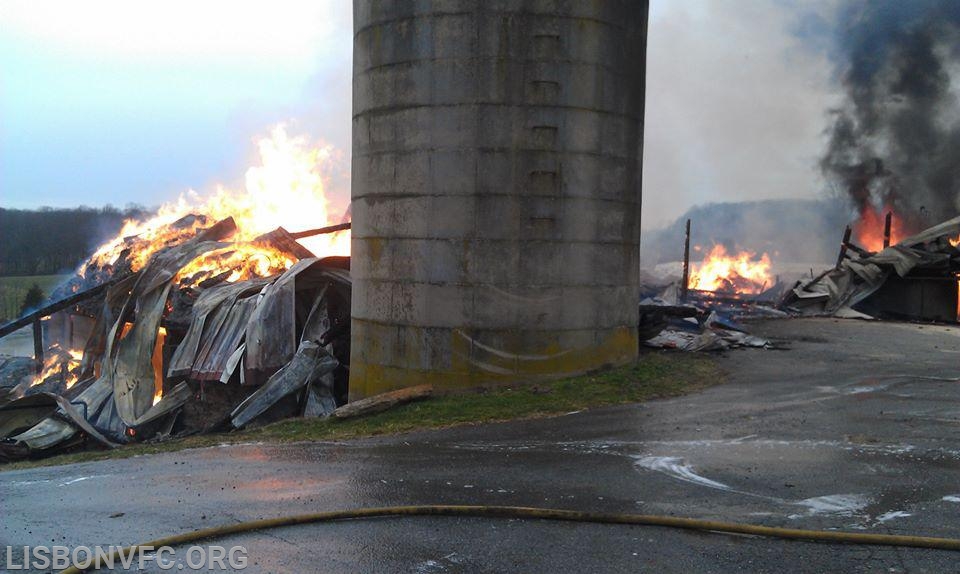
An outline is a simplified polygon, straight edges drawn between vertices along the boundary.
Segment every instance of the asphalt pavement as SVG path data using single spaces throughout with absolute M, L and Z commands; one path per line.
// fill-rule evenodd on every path
M 782 340 L 789 350 L 734 350 L 716 357 L 728 381 L 698 393 L 674 399 L 573 413 L 554 418 L 466 427 L 336 443 L 232 445 L 119 460 L 0 472 L 0 546 L 131 544 L 189 530 L 292 513 L 401 504 L 478 504 L 535 506 L 599 511 L 662 514 L 800 528 L 960 537 L 960 329 L 953 327 L 804 318 L 751 324 L 752 333 Z M 484 519 L 432 518 L 388 518 L 291 527 L 211 541 L 206 544 L 245 547 L 248 563 L 243 572 L 688 572 L 957 572 L 960 554 L 944 551 L 799 542 L 648 527 Z M 22 550 L 12 551 L 11 564 L 22 564 Z

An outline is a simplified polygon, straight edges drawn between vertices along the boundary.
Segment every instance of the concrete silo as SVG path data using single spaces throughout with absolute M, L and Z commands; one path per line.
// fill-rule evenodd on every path
M 354 1 L 352 320 L 351 399 L 426 382 L 445 389 L 499 381 L 517 382 L 569 375 L 634 359 L 637 353 L 639 230 L 647 1 L 512 0 Z

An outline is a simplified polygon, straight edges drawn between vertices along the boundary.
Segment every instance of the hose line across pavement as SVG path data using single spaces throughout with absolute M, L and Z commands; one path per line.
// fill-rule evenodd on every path
M 911 547 L 959 551 L 960 539 L 918 536 L 796 529 L 668 516 L 616 513 L 586 512 L 556 509 L 509 506 L 452 505 L 413 505 L 354 509 L 303 514 L 256 520 L 202 529 L 175 535 L 112 551 L 112 555 L 126 555 L 141 546 L 163 547 L 180 545 L 205 539 L 216 538 L 252 531 L 296 525 L 341 520 L 401 516 L 445 516 L 520 519 L 534 519 L 609 524 L 656 526 L 715 532 L 742 534 L 777 538 L 823 542 Z M 94 565 L 84 570 L 72 566 L 64 570 L 61 574 L 74 574 L 95 569 Z

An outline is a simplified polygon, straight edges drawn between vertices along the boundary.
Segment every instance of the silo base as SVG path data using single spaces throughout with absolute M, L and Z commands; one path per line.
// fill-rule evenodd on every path
M 429 383 L 439 389 L 461 389 L 483 385 L 529 382 L 569 377 L 605 367 L 620 365 L 636 360 L 639 342 L 636 328 L 623 327 L 604 330 L 550 331 L 533 338 L 530 331 L 470 331 L 465 329 L 429 328 L 380 324 L 354 318 L 352 324 L 352 346 L 363 351 L 352 355 L 349 397 L 351 401 L 391 390 Z M 442 365 L 442 368 L 413 369 L 397 365 Z

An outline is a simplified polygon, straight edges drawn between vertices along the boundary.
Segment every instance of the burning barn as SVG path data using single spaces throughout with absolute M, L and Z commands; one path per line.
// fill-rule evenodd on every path
M 263 164 L 248 170 L 245 195 L 222 191 L 202 204 L 182 200 L 164 208 L 149 221 L 129 221 L 117 237 L 101 246 L 51 298 L 52 303 L 0 328 L 0 337 L 32 324 L 36 354 L 27 374 L 23 359 L 0 363 L 0 377 L 21 381 L 0 398 L 0 460 L 46 454 L 92 441 L 108 447 L 127 442 L 260 424 L 288 416 L 326 416 L 347 401 L 351 288 L 349 254 L 349 223 L 290 234 L 278 222 L 304 227 L 306 223 L 327 220 L 327 204 L 317 169 L 319 154 L 278 129 L 259 145 Z
M 958 288 L 960 271 L 960 217 L 952 219 L 891 244 L 891 218 L 888 214 L 879 251 L 870 251 L 851 242 L 851 228 L 846 229 L 836 267 L 813 277 L 801 280 L 785 296 L 781 305 L 786 309 L 805 314 L 823 314 L 851 317 L 868 317 L 922 321 L 957 322 L 960 317 L 960 300 Z
M 91 260 L 65 288 L 78 292 L 58 305 L 39 310 L 20 322 L 35 321 L 53 309 L 60 322 L 70 324 L 72 317 L 95 318 L 81 350 L 64 351 L 77 333 L 51 329 L 45 360 L 37 354 L 39 373 L 13 389 L 8 403 L 0 407 L 3 430 L 2 457 L 11 458 L 66 447 L 88 438 L 107 446 L 168 435 L 233 428 L 292 415 L 325 415 L 346 402 L 350 295 L 349 260 L 343 257 L 317 258 L 281 228 L 248 242 L 231 241 L 238 228 L 231 218 L 216 222 L 190 215 L 165 227 L 166 242 L 138 263 L 133 249 L 125 247 L 110 269 Z M 182 230 L 190 228 L 193 236 L 185 240 Z

